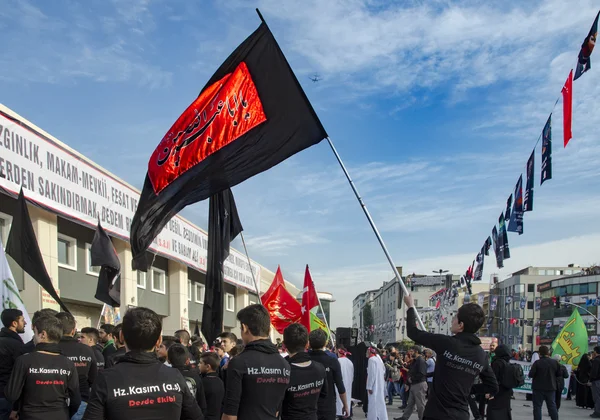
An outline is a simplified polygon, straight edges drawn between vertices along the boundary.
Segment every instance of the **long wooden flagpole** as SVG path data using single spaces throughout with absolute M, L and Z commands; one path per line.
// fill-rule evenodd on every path
M 342 160 L 329 137 L 326 138 L 333 152 L 357 198 L 368 220 L 371 227 L 377 238 L 398 281 L 402 291 L 405 296 L 409 294 L 408 290 L 405 285 L 399 273 L 375 224 L 368 210 L 356 188 Z M 425 327 L 418 312 L 417 312 L 415 307 L 415 312 L 418 323 L 421 329 L 425 331 Z M 256 11 L 261 21 L 267 26 L 267 23 L 257 7 Z

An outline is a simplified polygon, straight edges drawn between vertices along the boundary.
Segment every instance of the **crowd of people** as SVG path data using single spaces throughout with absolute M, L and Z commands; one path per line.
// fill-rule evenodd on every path
M 241 326 L 241 337 L 225 331 L 210 346 L 183 329 L 170 336 L 163 335 L 161 318 L 149 308 L 130 308 L 119 325 L 77 328 L 76 321 L 70 313 L 44 309 L 34 313 L 30 326 L 26 325 L 22 311 L 6 308 L 1 315 L 3 327 L 0 333 L 0 420 L 49 420 L 216 419 L 229 420 L 242 419 L 333 420 L 352 417 L 353 402 L 359 403 L 369 420 L 388 420 L 387 407 L 399 396 L 404 412 L 399 419 L 407 420 L 415 413 L 419 420 L 447 419 L 469 420 L 471 410 L 476 419 L 486 415 L 488 420 L 511 420 L 512 389 L 523 383 L 523 370 L 509 361 L 515 357 L 509 346 L 494 343 L 489 354 L 484 351 L 476 334 L 485 319 L 482 308 L 473 303 L 463 304 L 452 321 L 452 336 L 433 334 L 420 330 L 416 325 L 416 313 L 411 296 L 406 296 L 408 335 L 417 344 L 404 353 L 393 347 L 381 348 L 369 342 L 348 349 L 340 344 L 334 348 L 323 330 L 308 331 L 301 324 L 290 324 L 275 345 L 269 338 L 270 316 L 262 305 L 251 305 L 239 311 L 237 317 Z M 542 346 L 532 357 L 534 361 L 529 373 L 532 380 L 533 419 L 540 420 L 544 401 L 552 419 L 557 420 L 561 393 L 568 374 L 564 366 L 551 356 L 548 347 Z M 589 398 L 600 408 L 600 347 L 596 347 L 592 362 L 585 356 L 575 374 L 578 385 L 574 392 L 578 403 L 589 405 Z M 30 327 L 34 333 L 32 342 L 23 343 L 20 334 Z M 594 410 L 591 417 L 600 417 Z

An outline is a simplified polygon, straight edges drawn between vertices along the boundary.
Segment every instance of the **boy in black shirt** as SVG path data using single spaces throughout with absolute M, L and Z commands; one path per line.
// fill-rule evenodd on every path
M 201 354 L 200 359 L 199 368 L 202 375 L 202 381 L 206 399 L 207 409 L 205 416 L 205 420 L 221 420 L 222 403 L 224 398 L 225 390 L 223 382 L 218 376 L 217 371 L 219 364 L 217 356 L 213 353 L 208 353 Z
M 5 390 L 6 398 L 18 406 L 18 416 L 20 420 L 69 420 L 77 411 L 81 401 L 77 371 L 73 363 L 62 355 L 58 344 L 62 336 L 63 331 L 59 320 L 53 316 L 40 316 L 33 322 L 34 332 L 35 351 L 24 355 L 17 359 L 12 373 Z M 17 413 L 13 412 L 11 416 L 14 419 Z
M 199 363 L 200 354 L 196 346 L 191 345 L 191 340 L 189 332 L 184 329 L 183 330 L 179 330 L 174 333 L 174 335 L 184 347 L 188 350 L 190 358 L 190 366 L 195 369 Z
M 42 316 L 54 316 L 59 313 L 55 310 L 50 308 L 44 308 L 35 312 L 31 320 L 31 328 L 33 332 L 34 327 L 34 323 L 36 319 Z M 24 348 L 23 353 L 30 353 L 35 351 L 35 344 L 33 339 L 26 343 Z
M 108 355 L 105 360 L 105 368 L 107 369 L 113 367 L 117 363 L 125 356 L 126 352 L 125 342 L 121 334 L 122 328 L 122 324 L 118 324 L 120 325 L 115 326 L 113 330 L 114 337 L 113 342 L 116 350 Z
M 287 390 L 283 403 L 281 416 L 281 420 L 317 420 L 317 405 L 320 395 L 326 398 L 326 372 L 324 366 L 317 362 L 311 361 L 310 357 L 306 351 L 308 344 L 308 331 L 302 324 L 291 324 L 284 331 L 284 343 L 289 353 L 286 359 L 290 364 L 291 370 L 290 384 Z
M 90 347 L 94 353 L 98 370 L 103 369 L 105 364 L 104 358 L 102 354 L 102 349 L 98 347 L 99 333 L 97 329 L 92 327 L 85 327 L 81 329 L 80 340 L 81 343 Z
M 348 417 L 349 413 L 346 396 L 346 392 L 341 371 L 341 367 L 337 358 L 331 357 L 325 352 L 325 348 L 327 341 L 327 334 L 321 329 L 313 330 L 309 335 L 309 341 L 311 349 L 309 353 L 310 359 L 323 365 L 326 371 L 326 392 L 318 399 L 318 420 L 335 420 L 337 409 L 335 388 L 337 388 L 343 406 L 342 411 L 344 417 Z
M 162 325 L 160 317 L 153 311 L 147 308 L 137 307 L 128 310 L 123 318 L 121 335 L 129 352 L 112 368 L 101 370 L 95 384 L 83 420 L 130 420 L 134 419 L 203 420 L 203 415 L 179 370 L 169 368 L 158 361 L 155 352 L 156 347 L 160 345 Z
M 102 324 L 99 330 L 100 343 L 103 345 L 102 353 L 106 363 L 109 357 L 116 352 L 117 349 L 114 342 L 114 330 L 115 326 L 110 324 Z
M 97 375 L 97 367 L 94 353 L 90 347 L 78 342 L 74 337 L 76 330 L 76 321 L 71 313 L 61 312 L 55 316 L 62 323 L 63 336 L 59 343 L 62 354 L 74 363 L 79 377 L 79 389 L 82 402 L 76 414 L 74 415 L 72 420 L 81 420 L 86 409 L 91 387 L 95 380 Z
M 416 315 L 412 295 L 408 295 L 403 298 L 407 307 L 407 331 L 409 338 L 418 343 L 434 350 L 437 354 L 437 358 L 434 372 L 432 390 L 424 411 L 423 420 L 443 419 L 450 420 L 468 420 L 470 416 L 468 406 L 468 398 L 472 389 L 479 394 L 494 395 L 498 390 L 498 384 L 494 374 L 489 365 L 489 360 L 481 346 L 481 342 L 475 334 L 481 327 L 485 319 L 483 311 L 479 305 L 472 303 L 466 304 L 459 308 L 457 314 L 452 320 L 451 331 L 455 336 L 448 336 L 440 334 L 434 334 L 419 330 L 416 325 Z M 478 375 L 481 379 L 482 384 L 473 386 L 475 379 Z
M 168 350 L 168 362 L 171 366 L 171 367 L 180 371 L 184 377 L 191 393 L 195 398 L 202 412 L 206 415 L 207 404 L 203 386 L 199 372 L 197 369 L 191 368 L 189 354 L 186 348 L 181 344 L 173 344 Z
M 0 420 L 8 420 L 10 414 L 12 410 L 11 403 L 4 397 L 4 389 L 11 375 L 16 359 L 24 353 L 24 344 L 20 334 L 24 333 L 26 324 L 22 310 L 8 308 L 3 310 L 0 318 L 4 326 L 0 332 Z
M 223 420 L 274 420 L 278 418 L 281 405 L 290 381 L 290 366 L 279 354 L 277 348 L 268 338 L 270 327 L 270 319 L 268 311 L 261 305 L 255 304 L 238 311 L 237 318 L 241 322 L 242 339 L 246 347 L 242 353 L 230 360 L 227 370 L 227 384 Z

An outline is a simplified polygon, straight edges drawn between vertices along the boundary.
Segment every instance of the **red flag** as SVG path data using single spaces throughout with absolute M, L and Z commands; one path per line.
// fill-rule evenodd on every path
M 306 267 L 304 284 L 302 298 L 302 305 L 301 309 L 302 319 L 302 323 L 310 332 L 310 310 L 315 307 L 319 306 L 319 302 L 315 287 L 310 274 L 308 264 Z
M 262 295 L 261 300 L 264 306 L 266 306 L 264 302 L 270 300 L 272 294 L 276 292 L 278 287 L 282 286 L 285 287 L 285 283 L 281 272 L 280 266 L 278 266 L 278 268 L 272 283 L 271 284 L 268 290 Z
M 563 120 L 564 142 L 564 147 L 566 147 L 569 141 L 572 137 L 572 81 L 573 71 L 571 70 L 562 90 L 563 98 Z
M 293 323 L 301 322 L 301 307 L 299 302 L 287 291 L 280 268 L 279 267 L 273 281 L 267 292 L 261 297 L 261 301 L 268 311 L 270 316 L 271 324 L 281 335 L 286 327 Z

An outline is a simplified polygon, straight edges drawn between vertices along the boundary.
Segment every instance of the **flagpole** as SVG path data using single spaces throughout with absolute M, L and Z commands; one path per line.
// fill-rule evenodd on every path
M 327 141 L 343 171 L 358 201 L 362 208 L 364 213 L 368 220 L 371 227 L 377 238 L 398 281 L 402 291 L 406 297 L 409 293 L 409 292 L 405 285 L 381 236 L 370 214 L 346 168 L 331 139 L 327 136 Z M 425 327 L 417 310 L 414 308 L 418 324 L 421 329 L 425 331 Z
M 256 290 L 257 296 L 259 299 L 260 304 L 262 305 L 262 301 L 260 298 L 260 290 L 258 287 L 254 273 L 249 255 L 247 249 L 244 237 L 243 232 L 240 232 L 240 235 L 245 252 L 249 265 L 249 269 L 251 273 L 254 285 Z
M 318 295 L 314 281 L 312 281 L 312 276 L 311 279 L 313 286 L 314 287 L 316 296 L 319 303 L 319 308 L 322 314 L 331 339 L 335 347 L 335 339 L 333 338 L 333 334 L 330 327 L 328 323 L 326 314 L 323 309 L 322 305 L 321 300 Z

